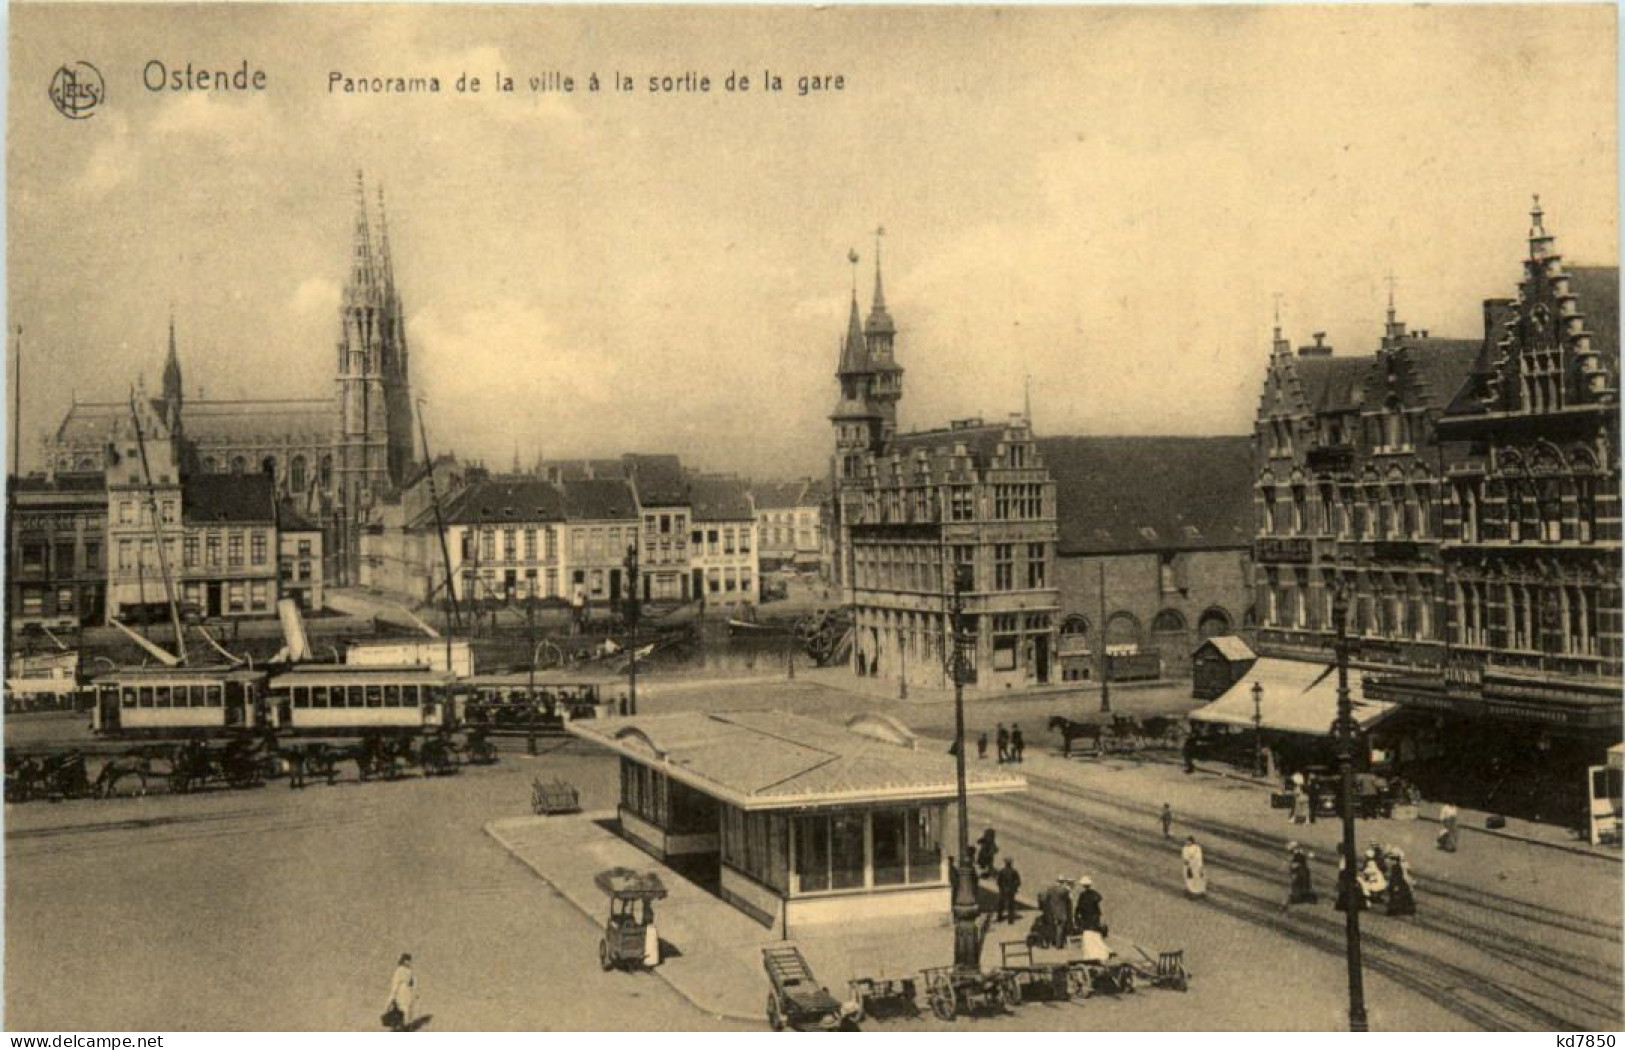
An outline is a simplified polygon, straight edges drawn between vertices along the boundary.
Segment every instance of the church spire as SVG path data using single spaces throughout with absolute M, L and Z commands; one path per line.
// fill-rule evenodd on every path
M 878 227 L 875 232 L 876 252 L 874 294 L 872 305 L 864 329 L 865 334 L 871 337 L 882 337 L 883 345 L 872 345 L 870 349 L 884 352 L 890 352 L 890 337 L 895 334 L 895 325 L 887 310 L 884 297 L 881 255 L 881 240 L 885 234 L 884 227 Z
M 352 268 L 346 296 L 352 301 L 366 301 L 374 298 L 377 291 L 377 274 L 367 210 L 364 174 L 358 169 L 355 177 L 356 213 L 352 245 Z
M 163 399 L 170 405 L 171 425 L 173 425 L 180 409 L 183 397 L 182 374 L 178 356 L 173 305 L 171 307 L 168 326 L 168 343 L 166 360 L 163 371 L 162 384 Z
M 378 251 L 381 275 L 386 294 L 392 297 L 394 292 L 393 269 L 388 230 L 384 188 L 380 183 L 377 189 L 379 244 Z
M 1385 328 L 1382 344 L 1383 348 L 1393 348 L 1402 344 L 1405 336 L 1405 326 L 1403 322 L 1397 319 L 1395 300 L 1395 287 L 1397 282 L 1394 275 L 1391 271 L 1387 276 L 1388 290 L 1388 301 Z

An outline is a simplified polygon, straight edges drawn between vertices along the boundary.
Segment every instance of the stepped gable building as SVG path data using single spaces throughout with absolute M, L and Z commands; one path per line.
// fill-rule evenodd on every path
M 1476 751 L 1478 768 L 1496 764 L 1520 784 L 1550 787 L 1563 810 L 1579 819 L 1586 766 L 1603 763 L 1606 748 L 1619 741 L 1622 652 L 1618 267 L 1567 266 L 1555 248 L 1537 197 L 1517 297 L 1484 302 L 1485 335 L 1469 376 L 1437 423 L 1445 454 L 1441 544 L 1449 609 L 1439 626 L 1447 656 L 1437 674 L 1391 676 L 1371 683 L 1367 693 L 1427 713 L 1446 766 L 1454 754 L 1464 769 Z
M 1347 585 L 1350 598 L 1349 631 L 1361 638 L 1360 655 L 1364 662 L 1412 667 L 1440 667 L 1444 658 L 1447 591 L 1441 558 L 1444 456 L 1435 425 L 1465 380 L 1480 349 L 1479 341 L 1443 338 L 1405 329 L 1390 301 L 1382 343 L 1372 354 L 1338 357 L 1317 332 L 1313 344 L 1293 350 L 1277 326 L 1254 435 L 1256 541 L 1253 549 L 1257 647 L 1259 654 L 1329 661 L 1334 630 L 1331 604 L 1338 585 Z
M 1054 437 L 1038 439 L 1038 447 L 1055 481 L 1058 528 L 1055 584 L 1060 593 L 1060 678 L 1070 681 L 1099 680 L 1102 614 L 1111 681 L 1188 675 L 1191 656 L 1203 639 L 1240 632 L 1251 635 L 1253 515 L 1251 437 L 1242 435 L 1210 437 Z
M 974 639 L 968 687 L 982 694 L 1059 679 L 1055 664 L 1058 599 L 1054 578 L 1056 519 L 1054 484 L 1024 415 L 991 425 L 979 419 L 956 420 L 947 428 L 902 434 L 896 424 L 904 371 L 894 353 L 896 326 L 885 303 L 880 264 L 877 257 L 874 299 L 867 319 L 861 322 L 855 288 L 838 366 L 839 399 L 830 417 L 836 436 L 831 472 L 832 573 L 855 620 L 852 667 L 860 675 L 933 686 L 947 684 L 948 598 L 957 565 L 969 566 L 974 583 L 965 597 L 965 630 Z
M 185 395 L 182 366 L 172 319 L 160 398 L 141 398 L 179 443 L 181 470 L 187 474 L 263 474 L 271 476 L 276 494 L 320 525 L 328 538 L 324 546 L 336 562 L 327 575 L 347 584 L 360 578 L 360 527 L 373 508 L 404 481 L 413 467 L 413 412 L 403 306 L 396 285 L 382 190 L 378 192 L 376 220 L 370 214 L 360 173 L 348 276 L 342 298 L 335 365 L 336 388 L 332 396 L 301 399 L 205 399 Z M 75 402 L 55 432 L 46 438 L 44 461 L 51 472 L 105 470 L 121 422 L 131 414 L 128 402 Z

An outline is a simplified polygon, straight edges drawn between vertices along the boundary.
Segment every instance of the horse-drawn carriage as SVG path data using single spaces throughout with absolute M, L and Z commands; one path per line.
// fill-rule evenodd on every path
M 61 754 L 41 755 L 20 755 L 7 749 L 5 762 L 4 799 L 6 803 L 18 803 L 38 799 L 55 800 L 84 797 L 93 793 L 83 753 L 75 750 Z
M 1060 715 L 1051 716 L 1048 725 L 1050 731 L 1059 733 L 1062 739 L 1064 757 L 1071 757 L 1075 741 L 1081 742 L 1081 749 L 1100 757 L 1109 754 L 1130 754 L 1148 750 L 1178 750 L 1188 732 L 1182 719 L 1158 715 L 1142 719 L 1134 715 L 1116 714 L 1108 721 L 1075 721 Z

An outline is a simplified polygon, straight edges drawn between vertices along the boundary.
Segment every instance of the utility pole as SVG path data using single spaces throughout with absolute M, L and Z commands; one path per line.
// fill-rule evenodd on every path
M 625 565 L 630 588 L 625 613 L 629 630 L 629 681 L 628 716 L 637 715 L 637 630 L 640 613 L 638 548 L 635 541 L 628 546 Z
M 1349 643 L 1346 626 L 1348 608 L 1347 587 L 1340 584 L 1334 594 L 1333 612 L 1336 631 L 1337 691 L 1336 749 L 1341 775 L 1341 802 L 1343 866 L 1339 873 L 1339 892 L 1344 895 L 1346 945 L 1349 997 L 1349 1027 L 1352 1032 L 1365 1032 L 1369 1030 L 1364 998 L 1356 863 L 1355 784 L 1353 757 L 1359 731 L 1353 715 L 1348 682 Z
M 427 478 L 443 560 L 446 589 L 452 621 L 447 626 L 447 665 L 450 672 L 452 660 L 452 629 L 460 626 L 460 618 L 453 580 L 453 573 L 445 527 L 434 475 L 434 461 L 429 448 L 422 411 L 424 399 L 420 398 L 416 401 L 418 422 L 428 474 Z
M 1105 563 L 1103 559 L 1099 564 L 1099 603 L 1100 611 L 1098 632 L 1099 664 L 1101 687 L 1100 712 L 1111 713 L 1109 689 L 1109 657 L 1106 646 L 1107 632 L 1106 609 L 1107 611 Z
M 956 970 L 979 972 L 982 945 L 977 923 L 980 914 L 974 859 L 970 849 L 967 789 L 963 689 L 970 667 L 970 651 L 976 642 L 964 634 L 964 596 L 973 586 L 971 565 L 955 565 L 949 607 L 952 637 L 947 659 L 954 687 L 956 780 L 957 794 L 957 860 L 953 866 L 954 965 Z

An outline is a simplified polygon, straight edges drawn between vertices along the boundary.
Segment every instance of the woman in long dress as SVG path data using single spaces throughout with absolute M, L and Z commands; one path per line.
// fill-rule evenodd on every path
M 394 1031 L 404 1031 L 409 1029 L 413 1020 L 413 1010 L 415 995 L 415 975 L 411 967 L 412 958 L 410 954 L 402 954 L 392 976 L 388 1003 L 400 1012 L 401 1018 L 395 1027 Z
M 1316 903 L 1319 899 L 1313 888 L 1308 854 L 1295 842 L 1289 845 L 1290 854 L 1289 867 L 1289 892 L 1287 906 L 1303 903 Z
M 1416 914 L 1413 881 L 1403 852 L 1397 849 L 1390 852 L 1388 877 L 1389 891 L 1387 914 L 1391 916 L 1407 916 Z
M 1185 889 L 1188 896 L 1194 898 L 1205 897 L 1207 890 L 1207 884 L 1203 851 L 1193 836 L 1187 836 L 1187 842 L 1181 852 L 1184 870 Z

